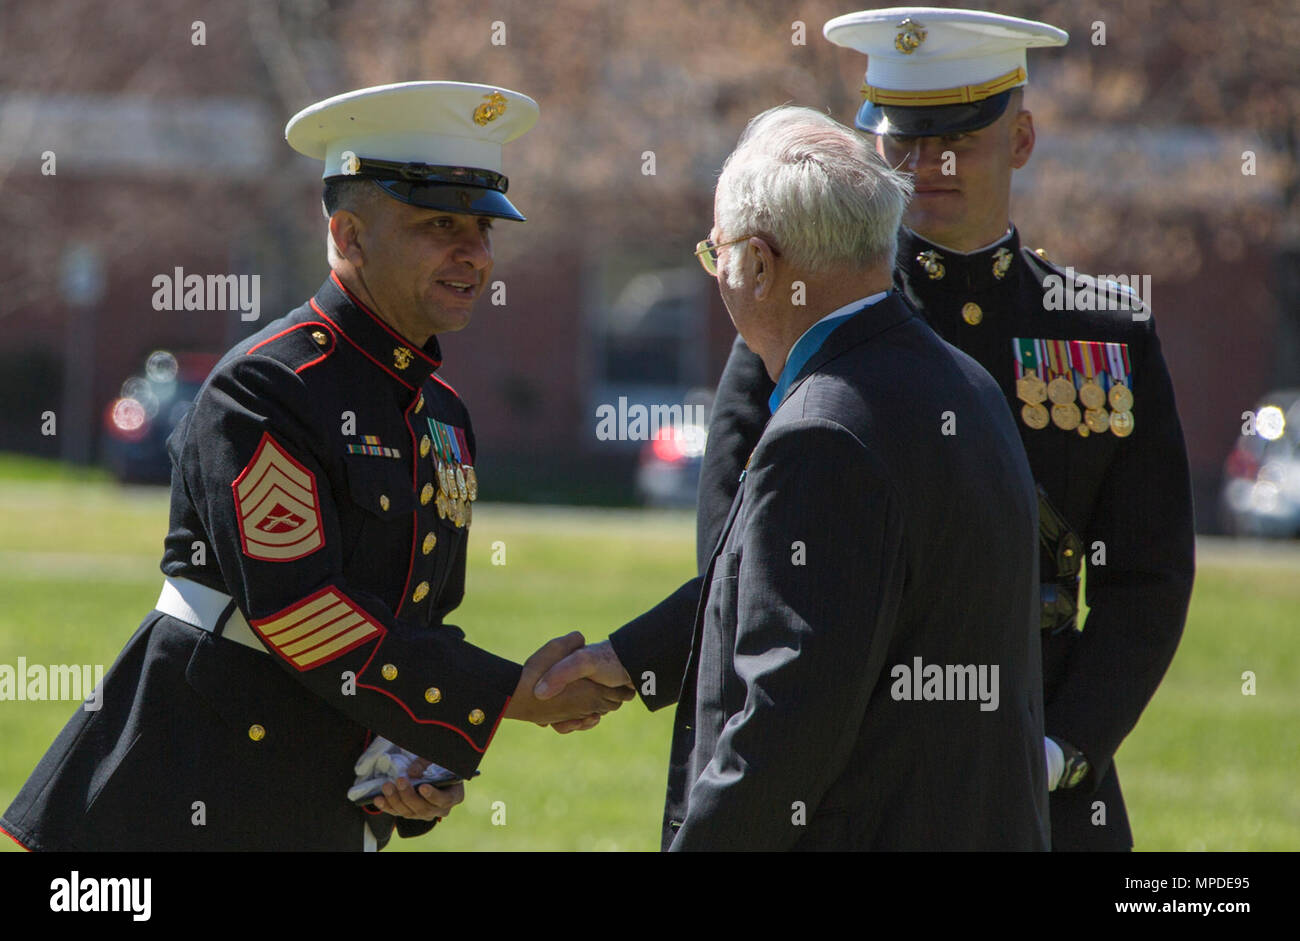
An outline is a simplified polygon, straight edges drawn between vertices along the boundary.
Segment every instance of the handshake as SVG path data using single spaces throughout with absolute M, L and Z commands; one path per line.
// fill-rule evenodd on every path
M 636 696 L 632 681 L 608 641 L 586 646 L 582 633 L 574 632 L 546 643 L 524 663 L 522 675 L 504 715 L 509 718 L 550 726 L 561 734 L 593 728 L 602 717 Z M 430 762 L 395 748 L 406 760 L 401 765 L 401 776 L 382 785 L 382 793 L 374 799 L 374 806 L 387 814 L 418 820 L 432 820 L 446 816 L 464 797 L 464 785 L 460 782 L 439 786 L 419 781 Z
M 505 713 L 506 717 L 550 726 L 561 733 L 590 729 L 598 723 L 601 716 L 616 709 L 636 695 L 631 679 L 608 642 L 584 646 L 583 634 L 576 632 L 549 641 L 525 662 L 520 681 Z

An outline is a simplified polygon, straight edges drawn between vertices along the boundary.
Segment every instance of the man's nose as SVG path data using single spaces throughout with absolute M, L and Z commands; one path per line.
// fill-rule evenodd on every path
M 464 259 L 476 269 L 485 268 L 492 260 L 491 229 L 481 229 L 476 222 L 472 227 L 468 227 L 458 241 L 458 258 Z
M 916 137 L 907 142 L 908 152 L 905 162 L 907 169 L 914 172 L 940 162 L 945 148 L 941 139 L 936 137 Z

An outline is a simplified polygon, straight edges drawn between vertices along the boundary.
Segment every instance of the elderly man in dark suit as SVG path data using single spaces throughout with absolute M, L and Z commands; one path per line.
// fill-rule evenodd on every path
M 682 609 L 673 598 L 587 653 L 587 674 L 654 680 L 656 705 L 678 700 L 662 842 L 669 849 L 1047 849 L 1048 832 L 1038 620 L 1035 488 L 997 384 L 973 360 L 940 339 L 890 287 L 896 235 L 910 187 L 854 132 L 807 108 L 778 108 L 754 119 L 723 169 L 716 192 L 714 229 L 699 249 L 739 332 L 775 382 L 769 421 L 752 453 L 708 568 L 693 624 L 678 625 L 685 643 L 667 643 L 666 613 Z

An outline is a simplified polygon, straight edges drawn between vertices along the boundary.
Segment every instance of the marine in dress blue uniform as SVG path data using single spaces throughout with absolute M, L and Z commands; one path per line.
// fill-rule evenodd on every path
M 0 826 L 26 847 L 45 850 L 212 849 L 360 850 L 366 842 L 383 845 L 395 825 L 402 836 L 426 832 L 433 823 L 396 818 L 348 802 L 356 761 L 375 734 L 467 778 L 475 773 L 521 677 L 521 666 L 468 643 L 462 630 L 446 621 L 464 595 L 467 533 L 477 492 L 475 436 L 469 413 L 456 391 L 436 374 L 443 359 L 436 336 L 417 349 L 351 293 L 333 272 L 313 298 L 229 351 L 206 380 L 192 409 L 167 442 L 173 465 L 170 529 L 163 548 L 163 594 L 104 678 L 101 710 L 76 712 L 0 820 Z M 392 199 L 449 212 L 523 220 L 508 200 L 500 163 L 502 145 L 530 129 L 538 108 L 526 95 L 488 86 L 422 81 L 353 92 L 309 107 L 285 131 L 294 148 L 326 161 L 325 179 L 373 179 Z

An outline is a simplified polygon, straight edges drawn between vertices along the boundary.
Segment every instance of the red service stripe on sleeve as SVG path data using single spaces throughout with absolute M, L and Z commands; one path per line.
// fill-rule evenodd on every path
M 331 586 L 326 587 L 268 618 L 254 620 L 250 622 L 267 646 L 302 672 L 335 659 L 378 636 L 382 637 L 387 631 L 348 597 Z

